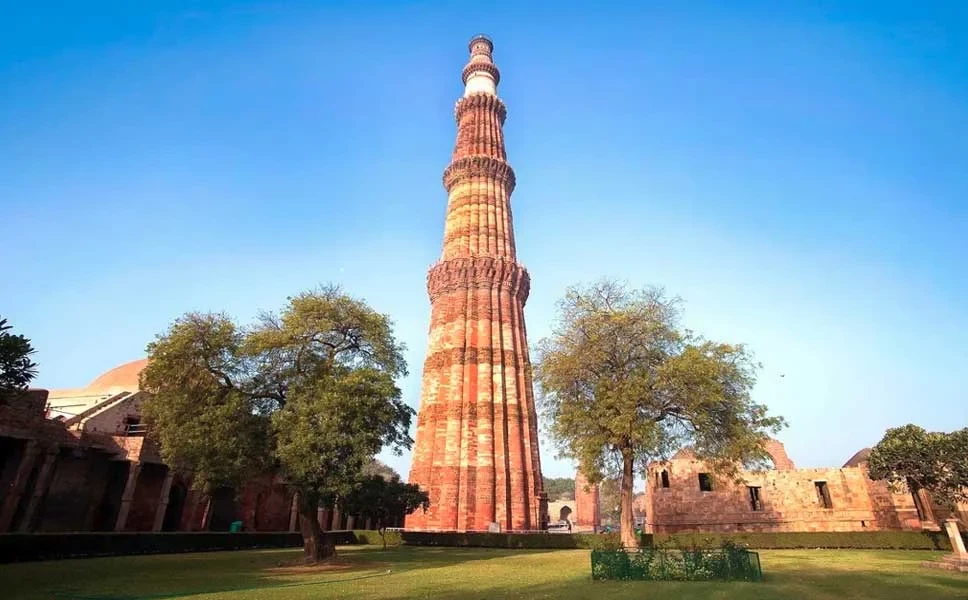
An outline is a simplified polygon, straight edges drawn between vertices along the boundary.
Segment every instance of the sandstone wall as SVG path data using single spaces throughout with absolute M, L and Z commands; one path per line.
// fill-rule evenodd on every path
M 870 481 L 863 468 L 778 469 L 761 472 L 745 472 L 743 484 L 712 476 L 712 491 L 701 491 L 699 475 L 710 470 L 695 458 L 680 458 L 651 466 L 647 483 L 647 528 L 656 533 L 672 533 L 682 531 L 856 531 L 905 528 L 920 528 L 920 521 L 912 521 L 908 510 L 913 509 L 913 500 L 906 502 L 904 495 L 892 494 L 883 483 Z M 817 486 L 820 481 L 825 485 L 830 508 L 824 506 L 822 495 Z M 758 505 L 755 509 L 749 486 L 758 488 Z M 666 471 L 669 487 L 663 487 L 662 471 Z

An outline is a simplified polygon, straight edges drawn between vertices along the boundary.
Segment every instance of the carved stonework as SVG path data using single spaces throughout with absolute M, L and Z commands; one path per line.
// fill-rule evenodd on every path
M 485 177 L 493 179 L 505 184 L 508 196 L 513 192 L 516 182 L 514 171 L 507 162 L 487 156 L 471 156 L 455 160 L 445 169 L 443 177 L 443 185 L 448 192 L 459 183 L 474 177 Z
M 455 107 L 455 118 L 458 124 L 466 111 L 473 109 L 479 109 L 489 111 L 493 111 L 498 118 L 499 124 L 503 126 L 507 115 L 507 109 L 503 102 L 496 96 L 484 93 L 475 93 L 457 101 Z
M 499 70 L 495 65 L 490 63 L 472 62 L 465 67 L 462 72 L 462 81 L 466 84 L 471 74 L 477 71 L 483 71 L 489 73 L 494 79 L 496 86 L 500 81 L 500 74 Z
M 427 280 L 427 289 L 432 303 L 443 294 L 457 290 L 465 290 L 473 288 L 489 288 L 500 287 L 506 289 L 523 304 L 527 300 L 530 289 L 530 277 L 526 269 L 517 263 L 491 257 L 477 257 L 454 259 L 438 263 L 429 270 Z

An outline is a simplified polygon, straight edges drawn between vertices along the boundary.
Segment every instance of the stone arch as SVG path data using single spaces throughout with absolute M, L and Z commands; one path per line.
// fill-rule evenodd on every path
M 787 454 L 783 444 L 777 440 L 773 439 L 769 439 L 763 443 L 763 447 L 772 460 L 773 468 L 777 470 L 794 470 L 795 466 L 793 462 Z
M 572 508 L 567 505 L 563 505 L 559 511 L 559 521 L 570 521 L 570 517 L 573 512 Z

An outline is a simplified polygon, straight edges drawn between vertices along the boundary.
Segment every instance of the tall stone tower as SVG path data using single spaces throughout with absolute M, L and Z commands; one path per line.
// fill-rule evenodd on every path
M 500 75 L 492 59 L 493 44 L 486 36 L 477 36 L 470 41 L 470 58 L 462 73 L 464 96 L 456 103 L 457 139 L 450 165 L 444 170 L 443 183 L 448 195 L 442 257 L 428 272 L 427 284 L 432 308 L 428 352 L 424 367 L 414 455 L 409 481 L 429 491 L 431 506 L 427 514 L 419 510 L 406 519 L 406 528 L 433 530 L 486 530 L 495 522 L 504 530 L 541 529 L 547 520 L 547 498 L 543 490 L 531 373 L 523 311 L 530 287 L 529 274 L 516 260 L 510 201 L 516 175 L 507 162 L 502 128 L 507 109 L 496 93 Z

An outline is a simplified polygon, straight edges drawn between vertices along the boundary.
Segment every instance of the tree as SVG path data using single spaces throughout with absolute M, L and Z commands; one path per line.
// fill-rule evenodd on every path
M 953 510 L 958 502 L 968 502 L 968 427 L 951 433 L 929 432 L 918 426 L 910 424 L 901 427 L 888 429 L 881 441 L 873 447 L 867 461 L 869 477 L 874 480 L 886 480 L 896 492 L 907 487 L 913 494 L 922 489 L 930 493 L 933 499 L 941 505 Z
M 575 479 L 563 477 L 561 478 L 553 478 L 543 477 L 543 489 L 547 494 L 549 499 L 554 500 L 575 500 Z
M 16 335 L 9 332 L 12 328 L 4 318 L 0 318 L 0 401 L 12 394 L 24 391 L 37 373 L 37 365 L 29 358 L 35 351 L 29 339 L 22 335 Z
M 429 507 L 429 495 L 416 484 L 402 483 L 397 476 L 386 478 L 376 473 L 365 477 L 344 499 L 343 506 L 349 512 L 365 519 L 371 519 L 376 525 L 383 543 L 383 549 L 386 550 L 386 528 L 396 520 L 419 509 L 426 511 Z
M 293 296 L 280 314 L 263 313 L 254 325 L 243 329 L 225 314 L 187 313 L 148 346 L 149 363 L 142 374 L 142 386 L 153 395 L 143 405 L 151 436 L 159 441 L 163 458 L 171 467 L 191 473 L 194 488 L 209 493 L 221 486 L 237 487 L 254 473 L 277 469 L 299 494 L 298 508 L 306 558 L 310 563 L 336 555 L 329 537 L 323 535 L 316 516 L 318 506 L 334 506 L 355 489 L 374 455 L 387 445 L 397 453 L 413 444 L 408 431 L 414 411 L 402 401 L 395 379 L 407 373 L 401 346 L 394 338 L 389 318 L 333 286 Z
M 561 455 L 579 460 L 580 469 L 597 477 L 621 476 L 621 533 L 624 546 L 639 545 L 633 530 L 633 488 L 635 469 L 644 470 L 650 461 L 668 457 L 675 449 L 690 445 L 697 456 L 721 474 L 735 476 L 744 461 L 763 465 L 768 457 L 761 444 L 785 423 L 781 418 L 768 415 L 766 407 L 753 402 L 750 397 L 757 366 L 744 346 L 706 341 L 679 327 L 679 300 L 667 299 L 660 289 L 631 290 L 617 282 L 604 280 L 586 287 L 570 287 L 560 305 L 551 336 L 538 343 L 536 374 L 542 408 Z

